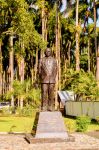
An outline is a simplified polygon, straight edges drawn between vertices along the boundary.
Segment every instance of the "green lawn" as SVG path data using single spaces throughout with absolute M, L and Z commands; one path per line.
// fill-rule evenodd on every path
M 25 132 L 23 133 L 31 132 L 31 131 L 33 127 L 35 117 L 35 113 L 33 117 L 0 117 L 0 132 Z M 74 132 L 76 129 L 75 124 L 76 120 L 74 119 L 68 118 L 64 118 L 64 121 L 68 131 L 70 132 Z M 99 125 L 96 123 L 91 123 L 91 126 L 90 124 L 87 131 L 99 130 Z
M 33 126 L 34 118 L 35 117 L 31 118 L 33 117 L 28 118 L 30 117 L 0 117 L 0 132 L 14 132 L 12 131 L 17 132 L 31 132 Z

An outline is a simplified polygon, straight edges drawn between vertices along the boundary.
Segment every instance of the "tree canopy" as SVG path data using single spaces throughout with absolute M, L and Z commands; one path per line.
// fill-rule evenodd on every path
M 53 56 L 57 58 L 58 62 L 59 69 L 58 74 L 58 85 L 57 90 L 65 89 L 74 90 L 79 96 L 79 97 L 83 95 L 85 97 L 90 96 L 92 100 L 98 97 L 99 73 L 99 66 L 98 62 L 99 52 L 99 1 L 90 0 L 90 2 L 86 0 L 77 0 L 72 3 L 68 0 L 66 7 L 63 12 L 61 9 L 63 4 L 61 1 L 49 0 L 51 1 L 45 0 L 0 0 L 0 79 L 1 85 L 0 90 L 1 98 L 6 92 L 12 91 L 12 87 L 20 86 L 19 94 L 21 89 L 21 84 L 27 80 L 31 81 L 31 86 L 34 87 L 34 83 L 39 82 L 38 75 L 38 65 L 39 59 L 43 57 L 46 46 L 51 47 L 53 54 Z M 77 71 L 77 62 L 79 68 Z M 13 85 L 13 83 L 16 83 L 16 86 Z

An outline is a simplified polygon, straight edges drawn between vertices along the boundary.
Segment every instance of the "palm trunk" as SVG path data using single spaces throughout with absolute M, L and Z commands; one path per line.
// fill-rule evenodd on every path
M 94 1 L 94 27 L 95 39 L 95 48 L 96 58 L 97 56 L 97 39 L 96 26 L 96 4 L 95 0 Z
M 98 43 L 98 49 L 97 54 L 96 67 L 96 77 L 98 88 L 99 86 L 99 41 Z
M 43 41 L 46 41 L 47 43 L 47 16 L 45 10 L 45 0 L 42 0 L 42 35 Z M 42 49 L 41 54 L 41 58 L 44 57 L 44 51 Z
M 99 86 L 99 41 L 98 44 L 98 49 L 97 46 L 97 38 L 96 25 L 96 4 L 95 0 L 93 1 L 94 3 L 94 26 L 95 40 L 95 46 L 96 60 L 96 78 L 98 86 Z
M 68 62 L 70 68 L 70 54 L 71 42 L 69 41 L 68 54 Z
M 0 95 L 2 95 L 2 54 L 1 43 L 2 43 L 0 38 Z
M 32 63 L 31 72 L 32 82 L 32 86 L 34 82 L 34 74 L 33 61 L 33 56 L 31 56 L 31 65 Z
M 57 6 L 57 2 L 56 4 L 56 41 L 55 42 L 56 46 L 55 44 L 56 50 L 56 54 L 57 64 L 58 66 L 58 12 L 57 8 L 58 10 Z M 58 69 L 56 79 L 55 92 L 55 109 L 57 109 L 58 105 L 57 101 L 58 99 L 57 90 L 58 92 L 58 75 L 59 71 Z
M 90 39 L 88 39 L 88 72 L 90 72 L 90 63 L 91 65 L 90 58 Z
M 80 64 L 79 51 L 79 34 L 77 30 L 76 33 L 76 51 L 75 55 L 76 59 L 76 71 L 79 71 L 80 69 Z M 76 5 L 76 30 L 78 26 L 78 12 L 79 0 L 77 0 Z
M 10 75 L 11 75 L 10 78 L 10 89 L 12 92 L 13 88 L 13 83 L 14 73 L 13 69 L 14 71 L 14 58 L 13 45 L 13 37 L 11 34 L 9 38 L 10 52 L 9 53 L 10 57 L 9 61 Z M 12 94 L 11 99 L 11 106 L 14 107 L 14 98 Z
M 36 50 L 36 57 L 35 70 L 35 81 L 37 79 L 37 75 L 38 63 L 38 47 Z
M 18 96 L 18 108 L 20 105 L 20 100 Z
M 2 98 L 3 100 L 3 96 L 5 93 L 5 71 L 3 72 L 2 81 Z
M 21 63 L 21 78 L 20 79 L 22 84 L 24 81 L 24 58 L 22 58 Z M 20 107 L 22 110 L 23 106 L 23 96 L 21 96 L 20 101 Z
M 58 107 L 58 98 L 57 91 L 61 89 L 61 66 L 60 51 L 60 42 L 61 32 L 60 23 L 58 11 L 57 4 L 56 5 L 56 57 L 57 61 L 58 69 L 56 80 L 55 95 L 55 109 L 59 108 Z
M 42 0 L 42 37 L 44 42 L 45 38 L 45 8 L 44 10 L 45 4 L 45 0 Z M 41 58 L 44 57 L 44 51 L 42 49 L 41 54 Z
M 60 51 L 61 41 L 60 43 L 61 39 L 61 29 L 59 15 L 58 17 L 58 61 L 59 67 L 58 65 L 59 69 L 59 79 L 58 77 L 59 81 L 58 89 L 60 90 L 61 88 L 61 62 L 60 55 Z
M 22 56 L 20 64 L 20 78 L 22 84 L 24 81 L 24 58 Z M 23 96 L 21 96 L 20 101 L 20 107 L 22 110 L 23 106 Z M 24 51 L 24 45 L 23 40 L 21 44 L 22 51 Z
M 47 43 L 47 15 L 45 18 L 45 40 Z
M 34 68 L 32 67 L 31 71 L 32 81 L 32 86 L 34 82 Z

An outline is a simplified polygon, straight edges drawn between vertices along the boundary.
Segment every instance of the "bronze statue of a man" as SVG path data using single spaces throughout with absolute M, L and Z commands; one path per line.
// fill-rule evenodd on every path
M 39 63 L 39 74 L 41 79 L 41 83 L 42 97 L 41 110 L 46 111 L 54 111 L 55 103 L 54 93 L 55 81 L 57 73 L 57 63 L 56 59 L 52 57 L 51 49 L 49 48 L 47 48 L 45 52 L 45 57 L 42 58 Z

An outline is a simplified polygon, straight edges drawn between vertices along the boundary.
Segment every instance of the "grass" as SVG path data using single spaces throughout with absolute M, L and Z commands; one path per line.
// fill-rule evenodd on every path
M 23 132 L 28 133 L 26 132 L 31 132 L 33 126 L 34 118 L 30 117 L 0 117 L 0 132 Z
M 35 118 L 35 112 L 33 116 L 34 117 L 13 117 L 15 116 L 7 117 L 0 117 L 0 132 L 19 132 L 30 133 L 33 127 Z M 76 119 L 72 118 L 68 118 L 64 117 L 63 120 L 64 118 L 64 122 L 66 127 L 69 132 L 75 132 L 76 130 Z M 99 130 L 99 124 L 95 122 L 92 122 L 88 127 L 88 128 L 87 132 L 97 130 Z

